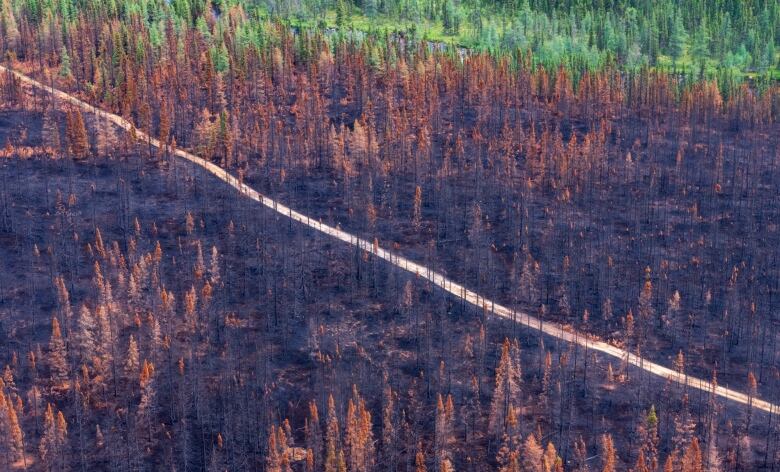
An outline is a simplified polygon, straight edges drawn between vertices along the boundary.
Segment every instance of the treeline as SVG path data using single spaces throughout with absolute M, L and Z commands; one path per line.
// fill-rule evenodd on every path
M 400 33 L 415 41 L 425 38 L 441 46 L 452 43 L 500 55 L 530 52 L 533 62 L 554 71 L 561 64 L 570 70 L 593 69 L 614 65 L 631 72 L 649 67 L 687 75 L 693 79 L 744 80 L 744 73 L 750 73 L 753 81 L 764 86 L 776 82 L 780 57 L 778 31 L 780 23 L 780 7 L 773 0 L 753 0 L 749 2 L 705 2 L 696 0 L 651 2 L 647 1 L 596 2 L 590 1 L 560 2 L 534 1 L 486 2 L 363 0 L 354 3 L 349 0 L 266 1 L 256 4 L 226 0 L 215 2 L 176 0 L 169 2 L 94 1 L 86 2 L 46 2 L 27 0 L 5 0 L 0 15 L 5 49 L 12 50 L 30 43 L 21 39 L 20 32 L 29 31 L 29 25 L 45 24 L 49 31 L 65 30 L 82 14 L 93 20 L 103 16 L 142 23 L 149 32 L 151 44 L 158 47 L 165 36 L 165 19 L 172 16 L 175 27 L 195 27 L 206 34 L 216 19 L 238 4 L 252 20 L 242 25 L 235 39 L 264 48 L 269 19 L 303 25 L 322 32 L 334 14 L 337 27 L 343 34 L 355 26 L 354 16 L 362 17 L 356 27 L 371 36 L 382 36 L 387 30 Z M 224 59 L 222 39 L 217 35 L 211 45 L 217 58 Z M 430 21 L 433 34 L 416 25 Z M 376 15 L 381 15 L 386 21 L 376 23 Z M 393 26 L 393 19 L 401 20 L 401 26 Z
M 425 0 L 400 1 L 392 0 L 339 0 L 295 2 L 270 0 L 265 3 L 269 12 L 282 17 L 299 15 L 305 18 L 323 19 L 330 12 L 335 12 L 338 26 L 347 28 L 354 23 L 349 14 L 364 15 L 370 19 L 385 18 L 392 29 L 392 19 L 412 22 L 406 33 L 423 34 L 414 24 L 426 21 L 443 30 L 444 35 L 428 34 L 432 39 L 448 42 L 454 40 L 478 49 L 511 51 L 515 49 L 531 50 L 538 61 L 549 66 L 583 63 L 593 66 L 615 60 L 631 69 L 658 65 L 661 57 L 671 59 L 663 66 L 710 74 L 719 69 L 764 72 L 777 69 L 779 48 L 777 33 L 780 22 L 780 6 L 770 0 L 711 2 L 697 0 L 675 1 L 595 1 L 589 0 L 561 1 L 514 0 L 504 1 L 448 0 L 440 2 Z

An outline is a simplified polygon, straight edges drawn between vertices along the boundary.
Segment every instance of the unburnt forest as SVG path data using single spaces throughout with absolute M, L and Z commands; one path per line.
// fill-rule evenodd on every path
M 493 300 L 667 366 L 773 403 L 778 402 L 778 274 L 780 201 L 780 86 L 705 80 L 651 70 L 569 64 L 545 68 L 527 51 L 497 54 L 445 50 L 388 35 L 346 35 L 288 29 L 240 3 L 45 4 L 3 2 L 5 65 L 134 123 L 129 133 L 2 72 L 0 219 L 0 360 L 5 367 L 0 392 L 0 466 L 12 470 L 341 470 L 664 471 L 775 470 L 780 464 L 778 417 L 666 379 L 496 317 L 366 253 L 312 231 L 251 201 L 170 152 L 183 147 L 215 163 L 267 196 L 428 266 Z M 161 150 L 136 139 L 138 130 L 167 143 Z

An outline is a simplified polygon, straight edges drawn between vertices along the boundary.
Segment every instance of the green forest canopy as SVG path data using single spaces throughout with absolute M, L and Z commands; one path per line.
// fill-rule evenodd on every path
M 402 34 L 406 37 L 503 54 L 531 51 L 537 63 L 553 69 L 562 64 L 573 69 L 594 68 L 616 63 L 629 70 L 648 67 L 683 73 L 692 77 L 745 78 L 767 81 L 780 79 L 780 47 L 780 4 L 775 0 L 564 0 L 490 0 L 272 0 L 8 0 L 4 0 L 1 20 L 6 44 L 12 43 L 22 21 L 50 23 L 49 28 L 62 28 L 64 38 L 69 24 L 81 16 L 105 15 L 126 20 L 141 19 L 149 30 L 153 44 L 162 42 L 166 20 L 171 17 L 178 26 L 195 26 L 209 36 L 208 21 L 238 2 L 253 20 L 237 25 L 239 39 L 259 45 L 265 40 L 270 19 L 300 29 L 326 30 L 332 34 L 339 31 L 357 31 L 381 36 L 390 33 Z M 216 61 L 224 59 L 222 37 L 212 37 Z M 228 67 L 225 60 L 218 67 Z

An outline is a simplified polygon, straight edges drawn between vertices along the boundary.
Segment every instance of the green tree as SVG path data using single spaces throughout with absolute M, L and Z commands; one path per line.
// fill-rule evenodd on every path
M 349 13 L 347 7 L 344 0 L 338 0 L 336 7 L 336 26 L 340 29 L 344 26 L 348 20 Z
M 374 18 L 378 12 L 378 7 L 377 0 L 363 0 L 363 11 L 366 16 L 370 18 Z
M 442 6 L 442 22 L 445 33 L 451 35 L 456 35 L 459 33 L 460 25 L 460 20 L 459 13 L 452 0 L 446 0 Z
M 703 73 L 707 60 L 710 56 L 710 47 L 709 49 L 710 37 L 706 23 L 703 22 L 693 35 L 692 42 L 690 50 L 690 54 L 695 64 L 699 65 L 700 69 Z
M 71 66 L 71 61 L 67 49 L 63 46 L 60 53 L 61 61 L 61 65 L 59 75 L 65 78 L 71 77 L 72 73 Z
M 688 37 L 688 35 L 682 22 L 681 15 L 677 14 L 674 21 L 670 37 L 669 50 L 674 62 L 675 68 L 678 60 L 684 55 Z

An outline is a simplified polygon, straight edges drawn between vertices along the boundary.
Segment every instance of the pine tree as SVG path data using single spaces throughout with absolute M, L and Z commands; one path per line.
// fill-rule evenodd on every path
M 92 362 L 97 347 L 97 343 L 95 330 L 97 326 L 94 318 L 87 305 L 83 305 L 79 313 L 75 335 L 75 346 L 79 354 L 82 364 L 87 364 Z
M 62 462 L 62 456 L 66 444 L 67 436 L 67 423 L 61 411 L 59 411 L 55 414 L 52 405 L 48 404 L 44 417 L 44 432 L 39 447 L 39 452 L 42 462 L 46 465 L 49 470 L 59 470 L 54 465 Z
M 215 148 L 217 139 L 217 129 L 215 125 L 213 116 L 206 107 L 201 112 L 200 120 L 197 125 L 194 132 L 195 138 L 195 149 L 201 156 L 207 159 L 213 158 Z
M 682 459 L 682 472 L 703 472 L 702 457 L 698 438 L 694 436 Z
M 156 393 L 154 385 L 154 365 L 149 362 L 144 360 L 139 379 L 141 394 L 141 398 L 137 409 L 138 424 L 146 430 L 147 435 L 147 440 L 151 443 L 153 440 L 153 431 L 152 424 L 155 413 L 155 399 Z
M 4 38 L 6 51 L 15 51 L 18 46 L 20 36 L 16 18 L 15 17 L 11 0 L 3 0 L 2 5 L 2 16 L 0 19 L 5 36 Z
M 416 186 L 415 191 L 413 206 L 413 216 L 412 221 L 414 229 L 419 232 L 421 225 L 421 221 L 422 191 L 420 186 Z
M 336 0 L 336 24 L 339 29 L 343 27 L 348 19 L 348 8 L 344 0 Z
M 641 451 L 643 452 L 649 468 L 654 471 L 657 468 L 658 460 L 658 448 L 660 441 L 658 433 L 658 417 L 655 409 L 655 405 L 651 405 L 650 411 L 648 413 L 645 418 L 645 436 Z
M 601 455 L 602 465 L 602 472 L 615 472 L 617 469 L 617 455 L 613 443 L 612 436 L 608 434 L 603 434 L 601 438 L 601 447 L 602 451 Z
M 2 388 L 0 388 L 0 456 L 9 458 L 11 462 L 19 461 L 24 458 L 24 435 L 20 426 L 18 418 L 18 413 L 11 398 L 5 395 Z
M 211 285 L 215 285 L 219 284 L 220 280 L 220 259 L 219 252 L 216 246 L 212 246 L 210 264 L 209 273 L 210 281 Z
M 663 472 L 674 472 L 675 470 L 674 464 L 675 462 L 676 453 L 674 451 L 668 455 L 663 468 Z
M 670 39 L 670 55 L 673 57 L 675 68 L 680 57 L 684 54 L 688 36 L 682 21 L 682 17 L 678 12 L 675 17 L 672 27 Z
M 49 350 L 48 363 L 50 370 L 52 381 L 55 387 L 61 387 L 65 385 L 69 378 L 69 370 L 67 360 L 67 351 L 62 336 L 59 322 L 56 317 L 52 317 L 52 330 L 49 342 Z
M 612 301 L 609 297 L 604 300 L 604 302 L 602 305 L 602 318 L 607 321 L 611 319 L 613 315 L 613 310 Z
M 536 308 L 539 302 L 540 292 L 538 285 L 539 264 L 535 261 L 529 252 L 526 249 L 519 282 L 519 291 L 522 300 L 528 307 Z
M 234 143 L 232 134 L 228 124 L 229 120 L 226 111 L 223 110 L 219 116 L 217 131 L 217 147 L 220 157 L 220 163 L 223 167 L 228 168 L 232 167 L 232 159 Z
M 638 457 L 636 463 L 634 467 L 633 472 L 651 472 L 652 469 L 648 466 L 645 457 L 644 450 L 640 449 Z
M 125 358 L 124 369 L 125 376 L 128 378 L 134 378 L 139 369 L 139 352 L 136 340 L 132 334 L 129 337 L 127 353 Z
M 337 472 L 347 472 L 347 468 L 346 464 L 345 455 L 343 450 L 339 450 L 338 455 L 337 468 Z
M 113 360 L 113 352 L 115 341 L 115 336 L 109 319 L 108 310 L 105 305 L 99 305 L 94 313 L 97 321 L 98 333 L 98 340 L 99 338 L 97 352 L 103 363 L 107 365 Z
M 340 449 L 339 442 L 339 426 L 335 408 L 335 403 L 332 395 L 328 396 L 328 407 L 326 423 L 325 454 L 325 472 L 336 472 L 338 469 L 338 457 Z
M 415 472 L 427 472 L 425 456 L 422 449 L 422 443 L 418 443 L 417 450 L 415 457 Z
M 575 462 L 577 466 L 576 471 L 579 472 L 589 472 L 588 461 L 588 455 L 587 446 L 581 435 L 574 441 L 574 448 Z
M 66 136 L 68 145 L 68 149 L 72 156 L 79 158 L 83 158 L 87 156 L 89 149 L 89 145 L 86 128 L 80 109 L 76 108 L 68 112 L 66 122 Z
M 72 78 L 71 60 L 66 47 L 63 45 L 60 51 L 60 69 L 59 73 L 60 77 L 65 78 Z
M 704 71 L 706 61 L 709 57 L 710 51 L 709 45 L 710 39 L 709 31 L 705 20 L 694 30 L 690 51 L 690 55 L 694 62 L 699 65 L 701 72 Z
M 652 304 L 653 288 L 650 276 L 650 270 L 649 267 L 645 269 L 645 281 L 639 297 L 638 310 L 639 319 L 642 321 L 642 329 L 644 334 L 647 334 L 647 330 L 655 316 L 655 311 Z
M 44 432 L 39 447 L 39 453 L 42 461 L 50 470 L 57 454 L 57 438 L 55 420 L 52 405 L 48 404 L 47 408 L 44 415 Z
M 557 452 L 553 443 L 548 441 L 544 454 L 543 459 L 543 469 L 546 471 L 555 471 L 562 467 L 562 460 L 560 456 L 558 456 Z
M 706 461 L 705 465 L 708 472 L 722 472 L 722 464 L 717 445 L 717 432 L 714 419 L 710 419 L 709 423 L 707 439 Z
M 170 137 L 171 125 L 170 118 L 168 110 L 167 100 L 163 97 L 160 103 L 159 116 L 159 128 L 158 139 L 164 146 L 168 144 Z
M 542 448 L 533 434 L 529 434 L 524 443 L 522 453 L 522 470 L 529 472 L 544 472 L 543 464 L 544 452 Z
M 454 441 L 454 407 L 451 394 L 446 396 L 446 402 L 439 393 L 437 400 L 437 406 L 435 426 L 435 452 L 437 463 L 441 464 L 446 461 L 451 462 L 451 453 L 450 449 L 451 445 Z
M 674 417 L 674 432 L 672 439 L 673 449 L 681 454 L 686 451 L 695 434 L 696 423 L 690 412 L 688 397 L 686 393 L 683 397 L 683 404 L 681 408 L 681 412 Z
M 508 412 L 510 407 L 514 407 L 519 396 L 520 390 L 521 374 L 520 367 L 517 362 L 510 353 L 510 349 L 516 349 L 510 343 L 509 339 L 505 338 L 502 348 L 500 361 L 496 371 L 496 382 L 492 400 L 489 418 L 489 428 L 490 432 L 500 438 L 505 431 Z
M 305 428 L 306 436 L 306 444 L 307 448 L 311 453 L 312 468 L 318 468 L 322 467 L 323 441 L 319 415 L 316 403 L 312 400 L 309 404 L 309 416 L 306 420 Z
M 356 386 L 353 386 L 353 396 L 348 403 L 346 424 L 345 425 L 345 445 L 348 453 L 347 457 L 347 461 L 350 471 L 359 472 L 367 472 L 373 467 L 374 459 L 373 440 L 371 422 L 371 416 L 366 408 L 365 403 L 358 393 Z
M 190 290 L 184 295 L 185 321 L 189 331 L 193 332 L 197 328 L 198 318 L 196 313 L 197 305 L 197 292 L 194 286 L 191 286 Z
M 383 392 L 382 423 L 382 449 L 384 454 L 383 463 L 387 464 L 390 469 L 394 468 L 398 457 L 398 452 L 396 446 L 397 439 L 395 405 L 395 394 L 389 384 L 386 371 L 383 376 L 384 385 Z
M 681 308 L 681 297 L 679 291 L 675 291 L 672 296 L 669 300 L 666 314 L 663 318 L 663 324 L 667 327 L 674 326 L 678 326 L 679 320 L 679 316 Z
M 277 442 L 278 440 L 276 426 L 272 424 L 268 437 L 268 443 L 266 461 L 266 466 L 265 470 L 268 472 L 282 472 L 282 458 L 280 452 L 280 446 Z

